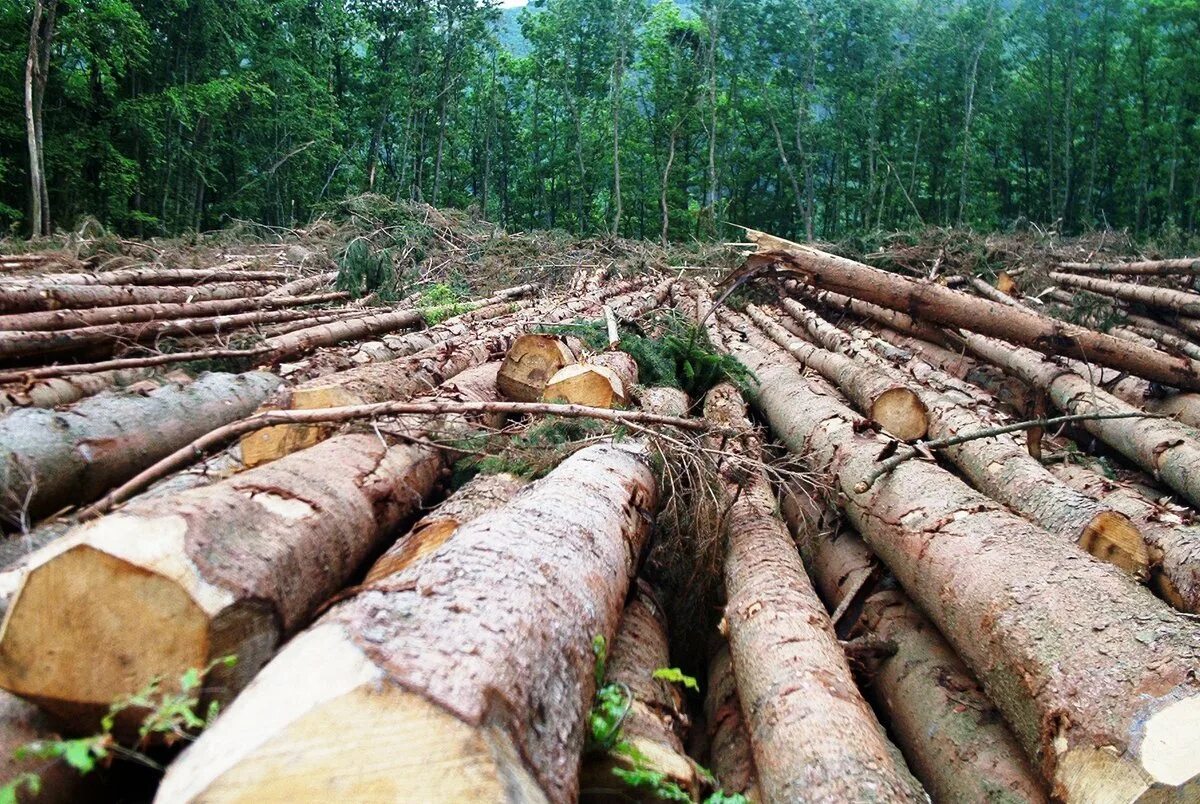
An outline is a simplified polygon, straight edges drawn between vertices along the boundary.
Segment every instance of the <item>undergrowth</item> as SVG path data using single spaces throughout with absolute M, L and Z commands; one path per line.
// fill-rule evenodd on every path
M 348 244 L 338 262 L 339 268 L 335 283 L 336 289 L 350 293 L 355 299 L 374 293 L 381 301 L 388 302 L 395 301 L 397 297 L 396 276 L 393 262 L 394 256 L 391 248 L 376 248 L 367 238 L 358 237 Z

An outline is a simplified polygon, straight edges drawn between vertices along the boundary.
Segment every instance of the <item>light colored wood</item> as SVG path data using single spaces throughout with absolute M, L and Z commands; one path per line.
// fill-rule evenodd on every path
M 577 363 L 565 367 L 554 374 L 546 384 L 543 393 L 543 400 L 549 402 L 562 402 L 606 408 L 625 407 L 629 401 L 625 386 L 618 374 L 610 368 L 590 363 Z
M 516 338 L 507 353 L 501 366 L 497 384 L 501 393 L 505 398 L 515 401 L 533 402 L 541 399 L 547 383 L 562 368 L 576 362 L 577 356 L 563 339 L 551 335 L 537 334 L 525 334 Z

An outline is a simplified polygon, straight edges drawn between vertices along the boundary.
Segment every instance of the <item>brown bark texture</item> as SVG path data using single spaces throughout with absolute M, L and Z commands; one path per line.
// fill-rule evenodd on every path
M 854 488 L 873 469 L 883 444 L 877 437 L 856 432 L 856 416 L 816 381 L 801 377 L 784 353 L 751 331 L 731 332 L 726 345 L 755 375 L 751 390 L 757 406 L 789 450 L 806 456 L 813 469 L 832 481 L 848 518 L 978 677 L 1024 749 L 1061 797 L 1082 801 L 1131 801 L 1155 789 L 1187 798 L 1196 795 L 1200 756 L 1186 746 L 1196 745 L 1200 688 L 1193 669 L 1200 651 L 1200 635 L 1194 625 L 1110 567 L 1084 554 L 1063 549 L 1056 538 L 1014 515 L 934 465 L 921 461 L 906 461 L 863 493 Z
M 126 269 L 88 273 L 56 273 L 44 274 L 28 280 L 4 280 L 2 289 L 36 286 L 61 286 L 182 285 L 202 285 L 207 283 L 281 281 L 289 279 L 291 274 L 277 270 L 262 270 L 215 267 L 211 269 Z
M 53 408 L 69 404 L 115 387 L 126 387 L 154 376 L 154 371 L 148 368 L 131 368 L 63 377 L 52 377 L 27 383 L 15 384 L 0 388 L 0 411 L 13 407 Z
M 237 375 L 210 373 L 185 386 L 166 385 L 146 395 L 112 392 L 85 399 L 64 412 L 38 408 L 15 409 L 0 419 L 0 504 L 9 523 L 38 518 L 68 504 L 89 501 L 146 466 L 212 429 L 250 414 L 280 383 L 276 376 L 255 372 Z
M 1110 297 L 1181 315 L 1192 316 L 1200 316 L 1200 295 L 1176 289 L 1122 282 L 1058 272 L 1051 272 L 1048 277 L 1061 285 L 1084 290 Z
M 749 735 L 743 715 L 728 644 L 723 641 L 710 662 L 705 703 L 705 720 L 709 732 L 710 754 L 709 768 L 717 780 L 721 789 L 729 794 L 742 794 L 753 804 L 758 804 L 764 800 L 759 789 Z
M 1200 260 L 1190 258 L 1111 263 L 1096 263 L 1062 262 L 1057 266 L 1063 270 L 1074 273 L 1116 274 L 1133 275 L 1200 274 Z
M 111 286 L 55 285 L 20 287 L 0 287 L 0 312 L 9 315 L 0 315 L 0 330 L 46 329 L 42 322 L 72 322 L 72 314 L 82 312 L 84 308 L 126 307 L 132 305 L 153 305 L 182 304 L 218 300 L 231 300 L 255 298 L 269 292 L 275 285 L 261 282 L 234 282 L 193 287 L 181 286 Z M 57 317 L 48 314 L 56 311 L 68 314 Z
M 658 501 L 655 481 L 643 454 L 635 448 L 604 444 L 581 450 L 490 515 L 464 524 L 443 547 L 415 564 L 364 586 L 287 646 L 239 700 L 172 767 L 159 790 L 159 802 L 275 797 L 332 788 L 395 801 L 418 791 L 428 800 L 573 801 L 578 793 L 578 772 L 594 685 L 592 644 L 598 634 L 611 641 Z M 295 690 L 296 675 L 312 675 L 316 682 Z

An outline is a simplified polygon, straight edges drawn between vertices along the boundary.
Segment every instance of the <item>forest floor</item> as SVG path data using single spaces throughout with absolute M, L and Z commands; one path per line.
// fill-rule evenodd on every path
M 787 801 L 1127 800 L 1163 789 L 1189 801 L 1199 794 L 1200 625 L 1200 310 L 1199 263 L 1107 231 L 1072 238 L 1036 230 L 998 234 L 938 229 L 803 246 L 748 229 L 741 243 L 670 245 L 552 232 L 509 232 L 460 212 L 362 195 L 301 229 L 249 225 L 177 239 L 120 239 L 94 224 L 40 243 L 0 242 L 0 568 L 0 801 L 327 800 L 327 792 L 392 800 Z

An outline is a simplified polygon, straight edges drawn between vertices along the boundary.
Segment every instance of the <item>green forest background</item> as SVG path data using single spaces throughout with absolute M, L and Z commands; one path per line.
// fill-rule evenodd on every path
M 1195 235 L 1200 216 L 1200 0 L 663 0 L 538 0 L 525 9 L 500 9 L 478 0 L 0 0 L 0 228 L 24 234 L 30 230 L 30 109 L 45 171 L 44 231 L 92 216 L 119 232 L 144 236 L 218 227 L 239 219 L 293 227 L 340 198 L 366 191 L 474 210 L 510 229 L 539 228 L 682 240 L 725 235 L 724 222 L 746 223 L 798 238 L 835 239 L 882 229 L 942 225 L 997 229 L 1035 224 L 1069 233 L 1107 225 L 1154 237 Z

